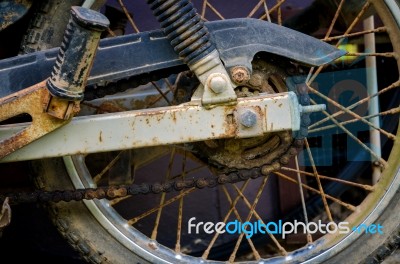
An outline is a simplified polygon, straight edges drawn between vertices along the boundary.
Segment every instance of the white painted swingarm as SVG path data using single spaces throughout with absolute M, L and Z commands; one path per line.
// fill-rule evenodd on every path
M 116 150 L 182 143 L 224 138 L 242 138 L 258 136 L 266 133 L 287 130 L 297 131 L 300 126 L 300 115 L 302 111 L 312 112 L 324 110 L 325 105 L 301 107 L 294 92 L 273 95 L 263 94 L 257 97 L 247 98 L 239 98 L 236 105 L 223 105 L 208 109 L 204 108 L 200 101 L 193 100 L 188 103 L 177 106 L 135 111 L 90 116 L 76 117 L 68 124 L 41 138 L 5 157 L 1 162 L 5 162 L 36 159 L 86 153 L 91 153 Z M 13 133 L 23 128 L 28 124 L 18 124 L 0 127 L 0 138 L 8 137 Z

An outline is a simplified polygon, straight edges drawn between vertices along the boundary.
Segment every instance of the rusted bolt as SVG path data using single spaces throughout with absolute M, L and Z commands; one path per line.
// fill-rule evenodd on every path
M 215 75 L 210 78 L 209 85 L 210 88 L 213 92 L 218 94 L 223 92 L 226 90 L 227 86 L 227 80 L 223 77 L 220 75 Z
M 250 73 L 248 69 L 246 67 L 242 66 L 236 66 L 231 69 L 231 75 L 233 82 L 235 82 L 237 84 L 242 84 L 246 82 L 250 79 Z
M 250 128 L 254 126 L 257 122 L 257 114 L 255 113 L 251 110 L 247 110 L 243 112 L 240 117 L 240 123 L 244 126 L 248 128 Z

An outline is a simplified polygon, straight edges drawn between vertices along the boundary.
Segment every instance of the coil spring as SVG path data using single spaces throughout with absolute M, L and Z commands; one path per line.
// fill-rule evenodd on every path
M 192 3 L 188 0 L 146 0 L 164 31 L 175 51 L 176 51 L 186 64 L 190 66 L 197 62 L 216 49 L 214 45 L 210 40 L 210 36 L 208 31 Z

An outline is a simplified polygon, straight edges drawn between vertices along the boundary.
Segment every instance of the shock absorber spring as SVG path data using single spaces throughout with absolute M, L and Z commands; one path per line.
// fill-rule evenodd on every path
M 208 31 L 196 10 L 190 0 L 146 0 L 149 5 L 171 43 L 174 49 L 188 66 L 190 67 L 212 52 L 216 49 L 214 45 L 210 40 L 210 36 Z

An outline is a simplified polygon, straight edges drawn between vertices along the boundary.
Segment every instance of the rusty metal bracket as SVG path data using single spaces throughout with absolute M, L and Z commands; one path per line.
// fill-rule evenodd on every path
M 0 122 L 22 114 L 30 114 L 32 121 L 29 126 L 21 130 L 9 137 L 0 141 L 0 159 L 45 135 L 66 124 L 79 110 L 79 101 L 83 99 L 84 90 L 100 39 L 101 32 L 107 28 L 109 24 L 108 19 L 100 13 L 86 8 L 78 7 L 72 7 L 71 12 L 71 17 L 64 36 L 64 40 L 61 46 L 50 78 L 28 88 L 10 95 L 4 98 L 0 99 Z
M 31 124 L 27 127 L 8 138 L 0 141 L 0 159 L 7 155 L 24 146 L 48 133 L 66 124 L 69 121 L 56 118 L 46 113 L 43 106 L 46 102 L 50 95 L 47 89 L 45 80 L 42 82 L 21 91 L 0 99 L 0 122 L 22 114 L 29 114 L 32 119 Z

